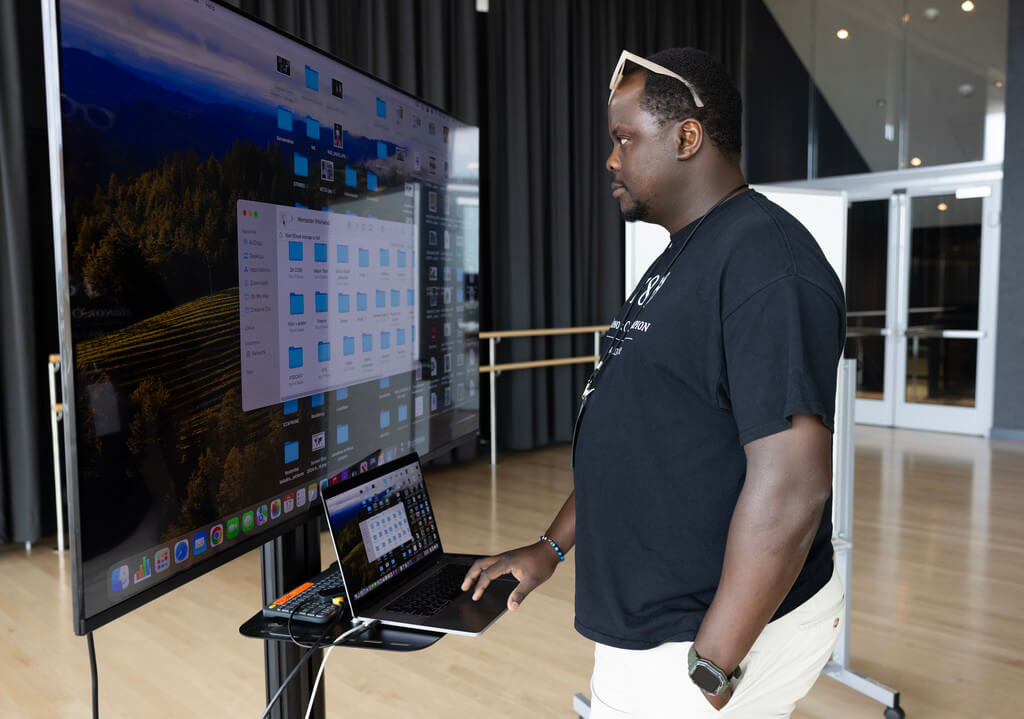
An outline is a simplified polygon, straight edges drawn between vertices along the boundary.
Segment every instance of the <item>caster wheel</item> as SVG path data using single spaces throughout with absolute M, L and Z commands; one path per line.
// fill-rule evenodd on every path
M 905 719 L 905 712 L 901 707 L 897 706 L 895 707 L 889 707 L 885 709 L 884 714 L 885 719 Z

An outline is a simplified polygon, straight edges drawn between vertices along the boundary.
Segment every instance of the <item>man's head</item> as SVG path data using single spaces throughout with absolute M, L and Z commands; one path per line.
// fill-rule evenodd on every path
M 627 61 L 622 81 L 614 92 L 608 109 L 609 131 L 614 145 L 605 166 L 613 173 L 613 191 L 625 221 L 644 220 L 664 224 L 666 212 L 677 202 L 679 193 L 721 167 L 737 168 L 741 147 L 741 98 L 724 67 L 708 54 L 698 50 L 676 48 L 654 54 L 649 60 L 687 79 L 702 101 L 704 107 L 697 107 L 691 90 L 676 78 L 652 72 Z

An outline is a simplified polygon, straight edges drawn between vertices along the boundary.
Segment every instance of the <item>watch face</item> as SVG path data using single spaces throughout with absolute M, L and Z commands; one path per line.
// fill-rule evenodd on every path
M 694 668 L 690 675 L 694 683 L 704 692 L 710 694 L 715 694 L 721 687 L 721 678 L 702 663 L 698 663 Z

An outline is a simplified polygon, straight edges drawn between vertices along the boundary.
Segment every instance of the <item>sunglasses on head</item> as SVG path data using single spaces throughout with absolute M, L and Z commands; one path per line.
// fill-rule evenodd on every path
M 697 108 L 705 107 L 703 103 L 695 89 L 691 83 L 678 74 L 664 67 L 623 49 L 609 84 L 610 91 L 608 102 L 610 104 L 615 91 L 621 83 L 624 75 L 625 63 L 629 61 L 651 72 L 676 79 L 685 85 L 691 94 Z

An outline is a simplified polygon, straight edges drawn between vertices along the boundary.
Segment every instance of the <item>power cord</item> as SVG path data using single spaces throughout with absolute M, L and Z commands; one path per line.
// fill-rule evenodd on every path
M 311 693 L 304 719 L 309 719 L 316 697 L 319 685 L 323 675 L 325 667 L 333 649 L 350 636 L 354 634 L 379 624 L 379 620 L 373 619 L 364 622 L 338 637 L 329 647 L 320 665 Z
M 284 680 L 268 704 L 260 719 L 266 719 L 285 689 L 312 654 L 320 645 L 327 635 L 335 626 L 337 622 L 344 614 L 339 610 L 334 621 L 329 622 L 322 633 L 299 660 Z M 337 645 L 354 634 L 360 632 L 376 623 L 376 620 L 370 620 L 360 624 L 345 632 L 335 639 L 331 646 Z
M 87 635 L 87 643 L 90 663 L 92 690 L 92 713 L 93 719 L 98 719 L 99 715 L 98 694 L 98 676 L 93 633 L 89 632 Z

